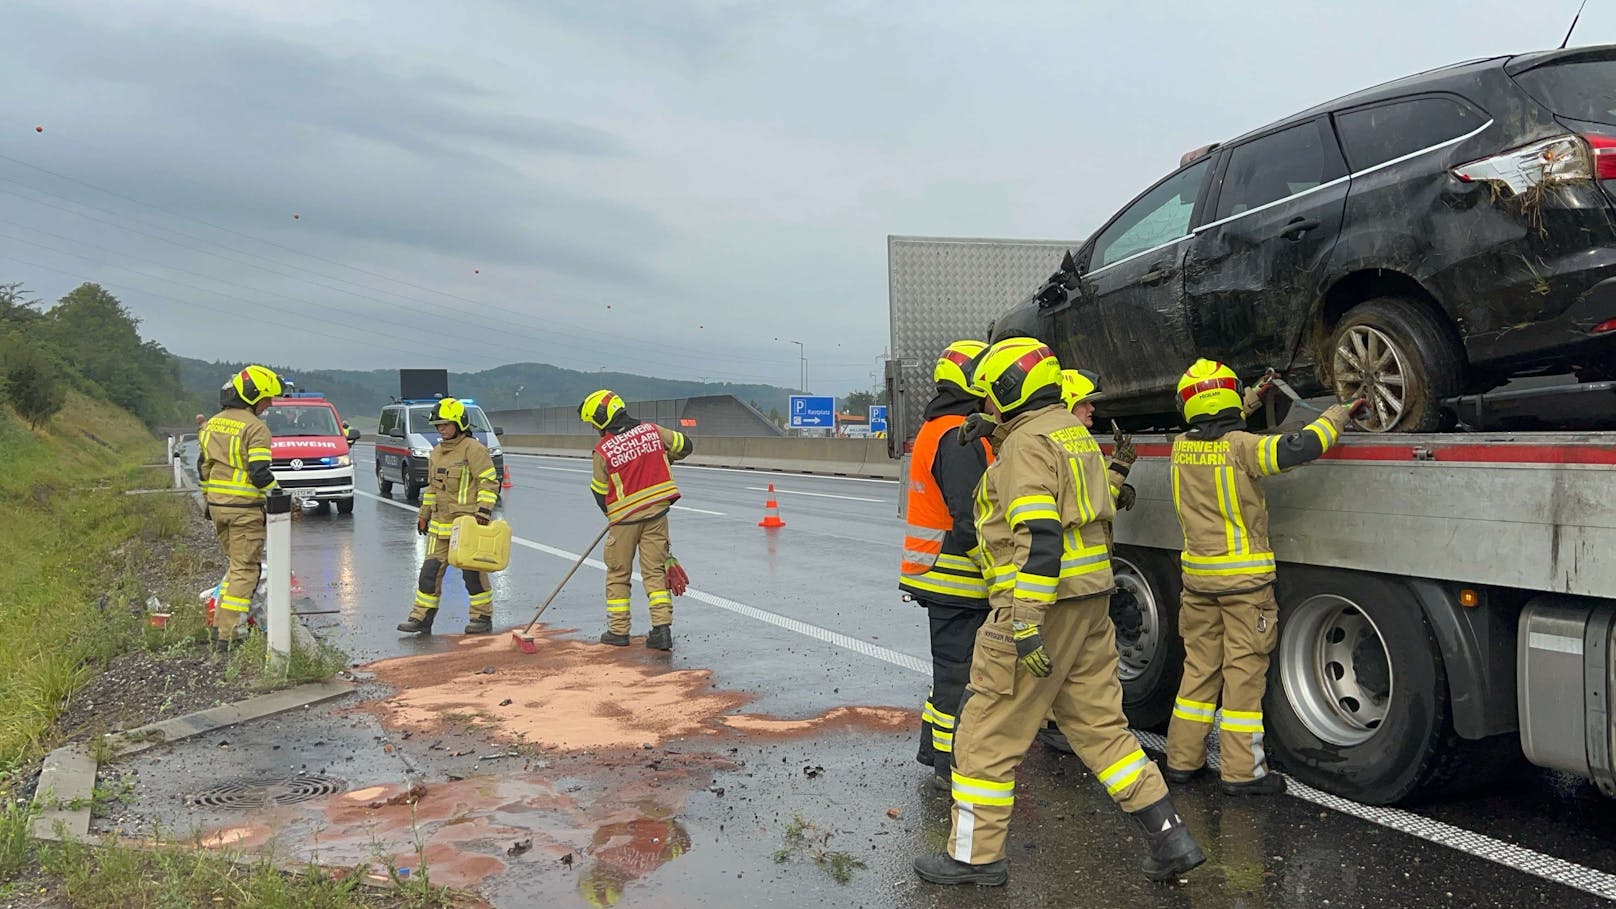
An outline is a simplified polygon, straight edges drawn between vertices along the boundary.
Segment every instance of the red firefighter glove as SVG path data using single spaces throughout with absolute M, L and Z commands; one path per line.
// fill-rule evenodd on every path
M 428 520 L 424 517 L 418 517 L 417 524 L 418 535 L 425 536 L 428 532 Z
M 1348 416 L 1353 419 L 1357 419 L 1365 414 L 1370 409 L 1370 401 L 1365 397 L 1360 397 L 1351 402 L 1348 408 Z
M 665 581 L 668 591 L 674 596 L 682 596 L 688 588 L 689 577 L 676 558 L 670 556 L 665 563 Z

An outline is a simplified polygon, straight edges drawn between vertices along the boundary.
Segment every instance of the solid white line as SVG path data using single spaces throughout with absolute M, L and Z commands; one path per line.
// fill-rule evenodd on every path
M 823 474 L 808 474 L 800 472 L 743 469 L 679 463 L 674 465 L 676 470 L 688 470 L 737 473 L 758 476 L 776 476 L 842 482 L 897 484 L 899 480 L 868 477 L 852 477 Z M 521 457 L 560 460 L 581 460 L 583 455 L 576 457 L 515 451 L 508 449 L 505 452 L 506 457 Z
M 558 472 L 565 472 L 585 474 L 591 473 L 592 471 L 573 468 L 566 468 L 537 465 L 527 465 L 525 466 L 534 469 Z
M 725 513 L 687 506 L 675 505 L 670 506 L 672 509 L 714 516 L 725 516 Z
M 778 494 L 807 496 L 876 503 L 883 503 L 887 500 L 881 499 L 810 492 L 777 489 L 773 491 Z M 770 491 L 765 487 L 746 487 L 746 490 L 751 491 L 765 492 Z
M 1539 878 L 1608 899 L 1616 899 L 1616 875 L 1595 869 L 1397 808 L 1367 806 L 1313 788 L 1289 778 L 1287 792 L 1296 798 Z M 932 673 L 929 661 L 782 615 L 691 588 L 684 595 L 707 604 L 793 632 L 927 676 Z M 512 543 L 570 561 L 578 560 L 580 554 L 513 536 Z M 1165 737 L 1155 733 L 1133 730 L 1141 743 L 1158 752 L 1165 751 Z M 360 490 L 355 493 L 410 512 L 413 507 Z M 1218 768 L 1219 758 L 1215 745 L 1208 755 L 1208 766 Z M 583 563 L 599 571 L 606 571 L 604 562 L 590 558 Z

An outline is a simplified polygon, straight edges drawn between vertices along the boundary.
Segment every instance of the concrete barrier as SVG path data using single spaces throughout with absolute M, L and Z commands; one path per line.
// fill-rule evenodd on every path
M 900 463 L 887 458 L 885 439 L 772 438 L 760 437 L 715 437 L 693 436 L 697 449 L 684 463 L 694 465 L 824 475 L 899 479 Z M 513 434 L 502 437 L 501 444 L 508 452 L 586 458 L 598 440 L 590 436 Z

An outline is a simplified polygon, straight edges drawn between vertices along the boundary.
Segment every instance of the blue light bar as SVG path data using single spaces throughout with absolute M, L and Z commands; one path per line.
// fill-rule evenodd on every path
M 319 392 L 289 392 L 281 395 L 282 398 L 315 399 L 323 399 L 325 395 Z

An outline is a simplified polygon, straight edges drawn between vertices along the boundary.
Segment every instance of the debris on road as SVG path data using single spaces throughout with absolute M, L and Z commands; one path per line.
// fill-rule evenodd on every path
M 521 841 L 515 843 L 506 850 L 506 854 L 511 857 L 519 856 L 531 850 L 533 846 L 532 838 L 529 837 Z

